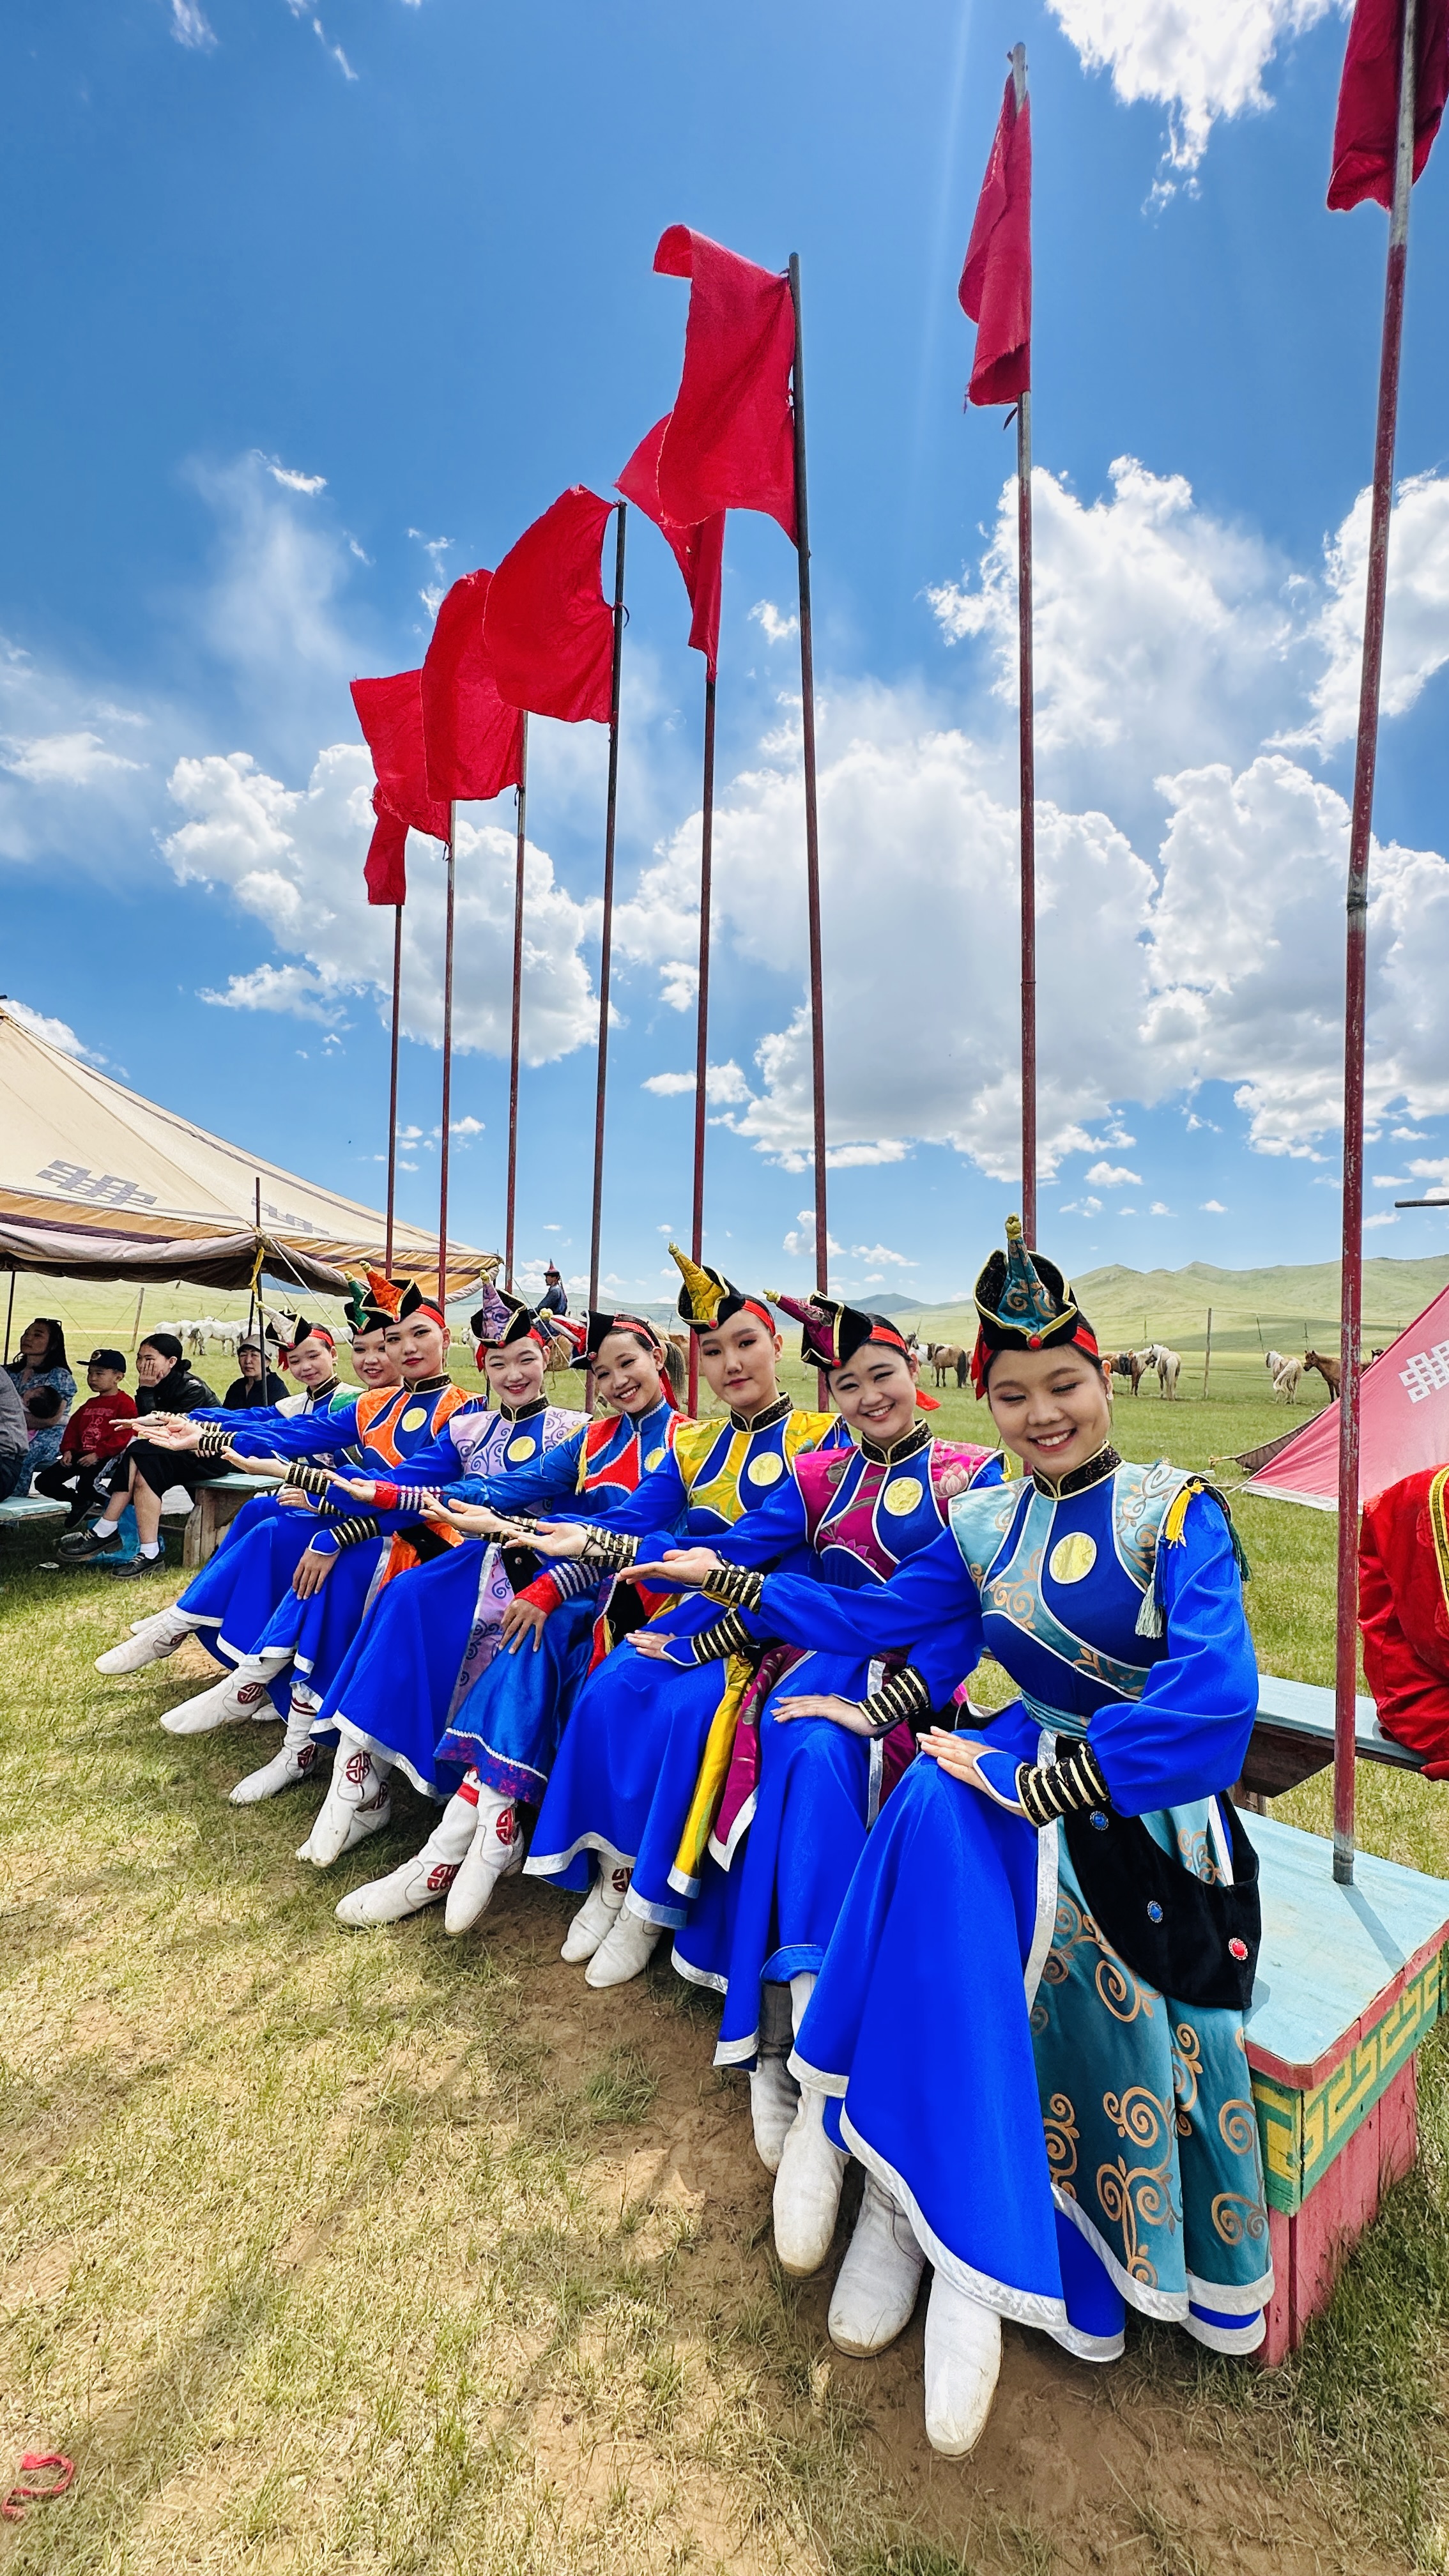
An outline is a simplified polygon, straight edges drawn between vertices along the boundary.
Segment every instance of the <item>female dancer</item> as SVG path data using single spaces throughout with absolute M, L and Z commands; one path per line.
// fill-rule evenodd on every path
M 335 1766 L 349 1796 L 363 1796 L 398 1761 L 425 1791 L 448 1765 L 466 1764 L 465 1775 L 422 1851 L 383 1879 L 349 1893 L 337 1907 L 338 1920 L 349 1928 L 396 1920 L 446 1898 L 445 1929 L 457 1935 L 479 1921 L 501 1879 L 522 1862 L 517 1806 L 538 1806 L 567 1710 L 588 1669 L 599 1623 L 598 1574 L 580 1566 L 561 1566 L 514 1591 L 509 1581 L 533 1569 L 535 1559 L 490 1545 L 466 1547 L 383 1593 L 318 1719 L 333 1720 L 364 1760 Z M 678 1418 L 665 1376 L 663 1339 L 644 1318 L 592 1312 L 578 1366 L 592 1370 L 595 1395 L 614 1411 L 586 1424 L 578 1414 L 548 1414 L 566 1428 L 527 1460 L 510 1438 L 495 1461 L 472 1454 L 466 1479 L 444 1484 L 450 1522 L 470 1534 L 495 1531 L 499 1513 L 576 1507 L 594 1514 L 629 1495 L 669 1457 Z M 440 1484 L 441 1443 L 418 1455 L 387 1484 L 345 1486 L 356 1499 L 401 1508 L 414 1488 Z M 497 1356 L 531 1351 L 541 1378 L 543 1346 L 555 1338 L 551 1316 Z M 466 1619 L 448 1624 L 448 1604 L 461 1595 Z M 325 1811 L 309 1842 L 318 1861 Z
M 999 2370 L 1001 2316 L 1041 2327 L 1082 2358 L 1116 2357 L 1127 2303 L 1221 2351 L 1255 2349 L 1272 2286 L 1262 2172 L 1242 2025 L 1256 1954 L 1256 1860 L 1224 1792 L 1240 1771 L 1256 1709 L 1257 1677 L 1230 1525 L 1214 1493 L 1167 1465 L 1126 1466 L 1110 1444 L 1110 1386 L 1090 1327 L 1054 1265 L 1027 1252 L 1017 1219 L 978 1280 L 975 1381 L 1026 1478 L 955 1499 L 948 1532 L 886 1585 L 855 1592 L 735 1569 L 711 1577 L 711 1590 L 758 1611 L 768 1632 L 834 1651 L 943 1655 L 969 1672 L 985 1647 L 1021 1684 L 1022 1698 L 983 1728 L 932 1732 L 863 1852 L 798 2035 L 792 2065 L 803 2094 L 775 2184 L 777 2219 L 795 2269 L 824 2258 L 848 2148 L 875 2183 L 835 2289 L 831 2329 L 854 2352 L 880 2350 L 908 2321 L 925 2261 L 935 2267 L 926 2327 L 926 2421 L 933 2446 L 959 2457 L 980 2437 Z M 812 1694 L 776 1711 L 783 1721 L 821 1714 L 854 1731 L 873 1722 L 863 1706 Z
M 885 1675 L 866 1653 L 805 1655 L 789 1647 L 766 1653 L 744 1705 L 699 1901 L 674 1941 L 673 1962 L 686 1977 L 726 1992 L 716 2065 L 750 2065 L 753 2132 L 762 2161 L 775 2172 L 800 2096 L 786 2065 L 792 2025 L 803 2013 L 869 1827 L 917 1749 L 911 1724 L 951 1698 L 960 1670 L 924 1659 L 931 1690 L 912 1700 L 889 1658 Z M 802 1322 L 802 1363 L 827 1373 L 831 1395 L 856 1444 L 852 1450 L 802 1453 L 766 1501 L 717 1542 L 636 1570 L 646 1579 L 703 1581 L 720 1564 L 767 1569 L 811 1551 L 823 1581 L 852 1590 L 878 1583 L 941 1536 L 953 1497 L 1001 1475 L 996 1451 L 935 1438 L 915 1408 L 937 1409 L 919 1387 L 904 1337 L 890 1320 L 818 1297 L 805 1306 L 772 1292 L 771 1302 Z M 678 1645 L 658 1626 L 638 1632 L 636 1646 L 657 1659 L 702 1663 L 766 1636 L 758 1621 L 732 1610 L 712 1629 Z M 835 1695 L 894 1722 L 885 1734 L 850 1733 L 824 1716 L 785 1726 L 776 1711 L 804 1688 L 817 1697 Z
M 686 1671 L 624 1652 L 607 1658 L 585 1681 L 563 1733 L 525 1869 L 569 1888 L 585 1884 L 589 1852 L 599 1855 L 599 1879 L 570 1932 L 564 1956 L 588 1961 L 587 1982 L 597 1987 L 621 1983 L 643 1971 L 665 1925 L 680 1926 L 698 1886 L 714 1780 L 723 1775 L 750 1666 L 738 1658 Z M 712 1393 L 728 1403 L 728 1419 L 682 1424 L 671 1455 L 602 1526 L 543 1524 L 532 1542 L 550 1555 L 577 1556 L 617 1573 L 641 1556 L 657 1556 L 674 1532 L 708 1539 L 730 1528 L 781 1484 L 800 1451 L 845 1444 L 844 1428 L 829 1414 L 797 1410 L 776 1383 L 781 1342 L 767 1305 L 670 1246 L 685 1282 L 679 1310 L 698 1338 L 701 1367 Z M 674 1635 L 711 1624 L 708 1605 L 687 1604 L 667 1621 Z

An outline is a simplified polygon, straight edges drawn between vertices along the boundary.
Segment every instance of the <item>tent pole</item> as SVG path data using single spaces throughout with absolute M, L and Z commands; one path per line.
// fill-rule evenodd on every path
M 702 800 L 702 819 L 695 1112 L 691 1256 L 697 1265 L 703 1261 L 703 1214 L 707 1105 L 708 1026 L 712 875 L 712 849 L 715 749 L 716 681 L 706 674 Z M 698 1335 L 689 1334 L 687 1403 L 690 1417 L 698 1417 Z
M 144 1285 L 138 1293 L 136 1309 L 130 1346 L 133 1356 L 138 1347 L 140 1324 L 145 1292 Z M 7 1357 L 8 1355 L 8 1328 L 7 1330 Z
M 812 604 L 811 597 L 800 262 L 798 254 L 791 253 L 788 272 L 794 315 L 793 414 L 802 701 L 803 777 L 805 805 L 807 902 L 811 1028 L 816 1288 L 823 1292 L 828 1288 L 829 1243 L 827 1213 L 823 974 L 822 962 Z M 828 1400 L 823 1372 L 818 1380 L 821 1409 Z
M 8 1366 L 9 1362 L 15 1291 L 16 1272 L 13 1265 L 10 1272 L 4 1340 L 4 1365 Z
M 443 1052 L 440 1155 L 438 1305 L 446 1317 L 447 1283 L 447 1245 L 451 1088 L 452 1021 L 455 913 L 455 862 L 456 802 L 450 802 L 446 865 L 447 869 L 443 1011 Z
M 590 1310 L 598 1306 L 605 1123 L 619 738 L 619 722 L 624 622 L 624 582 L 627 502 L 617 502 L 617 516 L 613 651 L 601 945 L 599 1022 L 589 1287 Z M 592 1404 L 592 1373 L 587 1380 L 589 1408 Z
M 1354 1878 L 1359 1499 L 1360 1363 L 1362 1310 L 1363 1157 L 1368 889 L 1407 247 L 1414 153 L 1417 0 L 1404 0 L 1394 186 L 1386 272 L 1358 724 L 1346 904 L 1341 1314 L 1333 1876 L 1342 1885 Z
M 518 1115 L 525 880 L 527 739 L 528 719 L 526 711 L 520 719 L 520 775 L 516 790 L 516 856 L 507 1162 L 504 1285 L 511 1294 L 514 1274 Z

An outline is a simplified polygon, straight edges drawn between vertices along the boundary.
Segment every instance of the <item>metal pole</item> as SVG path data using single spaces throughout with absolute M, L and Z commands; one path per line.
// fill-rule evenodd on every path
M 788 270 L 795 324 L 793 413 L 802 704 L 803 770 L 805 805 L 807 898 L 812 1057 L 814 1204 L 816 1242 L 816 1288 L 828 1290 L 829 1236 L 828 1232 L 823 1001 L 816 750 L 802 311 L 799 256 L 791 253 Z M 824 1409 L 828 1394 L 823 1372 L 818 1379 L 819 1404 Z
M 4 1341 L 4 1360 L 3 1365 L 8 1366 L 9 1362 L 15 1291 L 16 1272 L 12 1265 L 10 1273 Z M 138 1298 L 138 1320 L 140 1307 Z
M 453 976 L 454 971 L 456 803 L 451 801 L 446 863 L 447 867 L 443 1014 L 443 1047 L 440 1170 L 438 1284 L 438 1303 L 445 1316 L 447 1297 L 447 1242 L 450 1136 Z
M 506 1199 L 505 1257 L 505 1288 L 512 1293 L 514 1269 L 518 1109 L 520 1053 L 526 829 L 527 713 L 521 717 L 520 777 L 516 789 L 516 857 Z
M 1212 1339 L 1212 1323 L 1213 1311 L 1210 1307 L 1207 1311 L 1207 1320 L 1204 1367 L 1203 1388 L 1204 1399 L 1208 1398 Z
M 712 879 L 712 844 L 715 754 L 716 681 L 707 675 L 705 697 L 702 800 L 702 820 L 693 1192 L 691 1252 L 696 1264 L 703 1261 L 703 1214 L 707 1111 L 708 1020 Z M 688 1385 L 688 1412 L 695 1418 L 698 1405 L 698 1336 L 689 1334 Z
M 624 620 L 624 583 L 627 504 L 621 500 L 617 505 L 616 558 L 612 679 L 602 918 L 595 1135 L 589 1284 L 589 1304 L 592 1311 L 598 1304 L 607 1070 L 607 1059 L 619 741 L 619 720 Z M 592 1404 L 592 1375 L 587 1382 Z
M 1368 884 L 1405 279 L 1415 124 L 1416 0 L 1404 0 L 1395 175 L 1386 274 L 1359 714 L 1347 884 L 1344 1086 L 1344 1123 L 1333 1869 L 1335 1881 L 1350 1885 L 1354 1875 L 1358 1570 L 1360 1355 L 1362 1303 L 1362 1212 Z
M 144 1300 L 145 1290 L 144 1285 L 138 1292 L 137 1302 L 130 1345 L 133 1355 L 138 1347 L 140 1322 Z M 7 1321 L 6 1344 L 6 1355 L 8 1361 L 8 1318 Z M 13 1272 L 11 1294 L 13 1303 Z
M 1018 524 L 1020 866 L 1022 1225 L 1027 1244 L 1037 1242 L 1037 1093 L 1034 725 L 1031 393 L 1027 390 L 1020 395 L 1017 408 Z M 1011 54 L 1016 110 L 1020 114 L 1027 94 L 1025 46 L 1018 43 Z
M 399 903 L 395 909 L 391 1028 L 389 1131 L 387 1165 L 387 1187 L 384 1269 L 389 1278 L 392 1274 L 395 1200 L 399 1049 L 400 990 L 402 950 L 403 908 Z

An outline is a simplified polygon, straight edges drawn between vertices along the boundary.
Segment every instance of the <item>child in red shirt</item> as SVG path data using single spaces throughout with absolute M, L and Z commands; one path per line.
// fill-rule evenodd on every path
M 35 1477 L 34 1492 L 70 1504 L 65 1529 L 75 1528 L 85 1519 L 100 1470 L 129 1445 L 129 1425 L 137 1416 L 137 1406 L 119 1383 L 127 1368 L 124 1353 L 103 1347 L 92 1352 L 87 1369 L 90 1398 L 72 1413 L 63 1432 L 60 1457 Z

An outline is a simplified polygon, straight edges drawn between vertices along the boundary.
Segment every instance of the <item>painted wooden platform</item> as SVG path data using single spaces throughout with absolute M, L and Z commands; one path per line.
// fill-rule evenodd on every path
M 236 1472 L 198 1486 L 194 1507 L 189 1512 L 183 1538 L 182 1566 L 192 1570 L 205 1564 L 215 1552 L 225 1530 L 242 1506 L 256 1494 L 277 1491 L 276 1477 L 261 1478 Z
M 1410 2169 L 1417 2149 L 1415 2052 L 1449 2003 L 1449 1883 L 1360 1853 L 1352 1888 L 1333 1883 L 1329 1842 L 1262 1816 L 1248 1828 L 1260 1855 L 1264 1938 L 1246 2034 L 1264 2161 L 1276 2285 L 1263 2358 L 1270 2367 L 1297 2347 L 1310 2317 L 1326 2304 L 1342 2261 L 1377 2213 L 1384 2190 Z
M 1275 1797 L 1331 1765 L 1333 1755 L 1334 1695 L 1331 1690 L 1260 1673 L 1258 1712 L 1240 1786 L 1252 1798 Z M 1382 1732 L 1373 1699 L 1360 1696 L 1356 1702 L 1356 1757 L 1407 1769 L 1421 1770 L 1424 1759 Z

